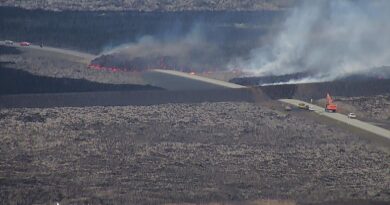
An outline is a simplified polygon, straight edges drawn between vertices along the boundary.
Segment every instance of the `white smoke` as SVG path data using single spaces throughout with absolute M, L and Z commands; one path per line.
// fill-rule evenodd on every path
M 157 58 L 174 58 L 176 66 L 189 67 L 196 69 L 206 69 L 210 67 L 215 67 L 221 63 L 220 56 L 222 56 L 220 48 L 215 44 L 207 40 L 204 36 L 204 29 L 199 25 L 194 25 L 188 33 L 172 34 L 167 34 L 163 37 L 159 36 L 143 36 L 135 42 L 122 45 L 104 52 L 100 55 L 114 55 L 118 58 L 126 59 L 130 60 L 138 58 L 152 59 Z M 170 67 L 170 69 L 175 69 L 174 67 Z M 226 60 L 225 65 L 226 67 Z
M 303 0 L 291 13 L 286 20 L 281 30 L 269 44 L 252 51 L 248 59 L 237 59 L 232 63 L 232 67 L 240 67 L 258 76 L 269 75 L 280 75 L 301 72 L 309 72 L 313 74 L 309 81 L 319 81 L 330 80 L 355 74 L 375 72 L 379 68 L 390 65 L 390 0 Z
M 130 58 L 149 56 L 165 55 L 178 56 L 183 57 L 189 55 L 193 50 L 204 49 L 214 49 L 212 45 L 206 43 L 203 38 L 201 30 L 199 26 L 195 26 L 190 32 L 183 36 L 179 37 L 173 37 L 165 39 L 161 38 L 156 38 L 152 36 L 147 35 L 143 36 L 134 43 L 124 44 L 118 47 L 109 50 L 102 54 L 122 53 Z

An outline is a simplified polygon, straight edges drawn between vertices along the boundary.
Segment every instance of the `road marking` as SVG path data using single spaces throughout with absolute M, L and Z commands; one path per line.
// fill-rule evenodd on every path
M 300 103 L 304 103 L 309 106 L 313 108 L 316 113 L 323 116 L 342 122 L 354 127 L 367 131 L 386 138 L 390 140 L 390 131 L 386 129 L 377 126 L 355 119 L 351 119 L 349 118 L 345 115 L 338 113 L 333 113 L 325 112 L 325 109 L 321 107 L 302 101 L 294 99 L 280 99 L 279 101 L 290 104 L 296 106 Z

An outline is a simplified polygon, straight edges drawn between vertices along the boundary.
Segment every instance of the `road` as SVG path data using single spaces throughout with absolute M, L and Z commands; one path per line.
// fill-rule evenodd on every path
M 292 99 L 280 99 L 279 101 L 296 106 L 300 103 L 304 103 L 312 107 L 316 113 L 322 116 L 330 118 L 347 124 L 354 127 L 373 133 L 379 136 L 384 137 L 390 140 L 390 131 L 386 129 L 379 127 L 373 125 L 356 119 L 351 119 L 349 118 L 345 115 L 338 113 L 333 113 L 325 112 L 324 108 L 303 101 Z
M 227 82 L 196 75 L 180 72 L 181 71 L 155 69 L 151 71 L 145 72 L 143 75 L 144 80 L 149 84 L 155 86 L 163 88 L 167 90 L 204 90 L 225 89 L 238 89 L 247 88 L 247 87 Z
M 26 47 L 20 46 L 19 43 L 15 42 L 14 41 L 13 45 L 8 45 L 6 46 L 10 46 L 20 48 L 26 48 L 40 50 L 51 52 L 53 52 L 66 55 L 82 58 L 88 61 L 90 61 L 97 57 L 96 56 L 91 54 L 66 49 L 43 46 L 42 48 L 38 45 L 31 44 L 30 46 Z M 6 45 L 4 41 L 0 41 L 0 45 Z

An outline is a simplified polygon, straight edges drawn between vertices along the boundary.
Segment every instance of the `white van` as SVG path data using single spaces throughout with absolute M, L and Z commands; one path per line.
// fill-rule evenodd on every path
M 15 43 L 13 41 L 9 40 L 5 40 L 5 45 L 13 45 Z

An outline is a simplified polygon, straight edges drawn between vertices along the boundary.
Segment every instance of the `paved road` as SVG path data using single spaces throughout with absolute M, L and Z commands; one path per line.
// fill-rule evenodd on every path
M 338 113 L 333 113 L 325 112 L 324 108 L 302 101 L 293 99 L 280 99 L 281 102 L 287 103 L 296 106 L 300 103 L 304 103 L 307 105 L 311 106 L 314 110 L 314 112 L 318 113 L 319 115 L 327 117 L 347 124 L 354 127 L 367 131 L 386 138 L 390 140 L 390 131 L 386 129 L 379 127 L 373 125 L 356 119 L 350 119 L 345 115 Z
M 20 44 L 16 42 L 12 45 L 6 45 L 9 46 L 20 48 L 26 48 L 40 50 L 58 53 L 67 55 L 72 56 L 83 58 L 86 60 L 90 61 L 94 59 L 96 56 L 91 54 L 75 51 L 66 49 L 43 46 L 42 49 L 39 45 L 35 45 L 31 44 L 31 45 L 27 47 L 23 47 L 19 45 Z M 0 45 L 5 45 L 5 41 L 0 41 Z
M 247 88 L 247 87 L 227 82 L 196 75 L 192 75 L 187 73 L 179 72 L 181 71 L 165 70 L 161 70 L 157 69 L 144 73 L 143 77 L 145 81 L 154 86 L 161 87 L 168 90 L 201 90 L 224 89 L 238 89 Z

